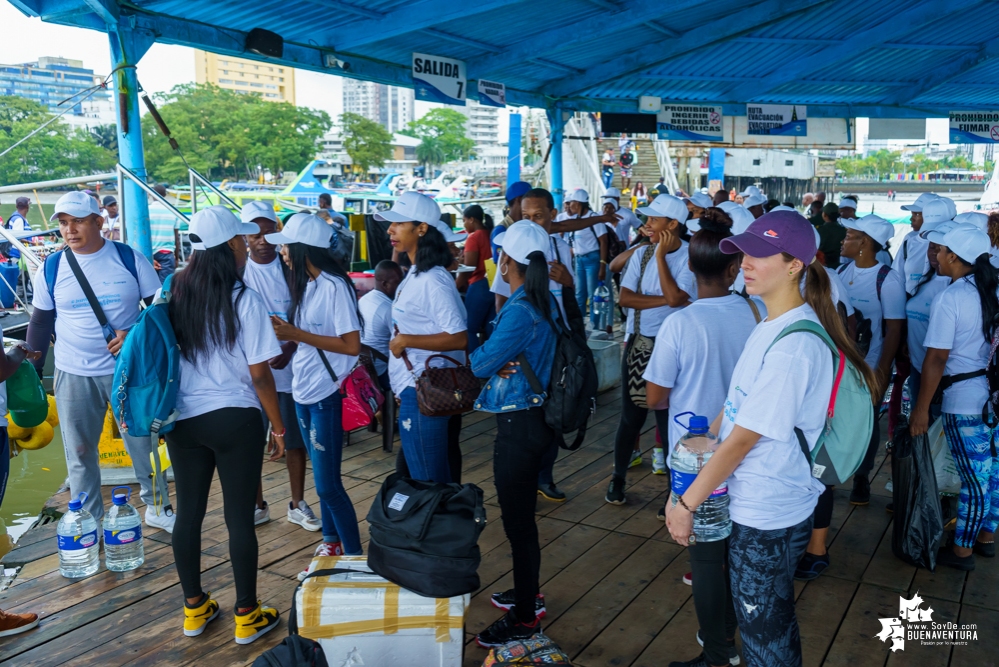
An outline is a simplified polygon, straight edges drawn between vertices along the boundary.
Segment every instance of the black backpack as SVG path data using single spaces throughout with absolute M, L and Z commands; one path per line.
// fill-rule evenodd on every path
M 865 318 L 860 310 L 855 307 L 856 331 L 856 342 L 858 350 L 865 356 L 869 353 L 873 335 L 871 318 Z M 882 264 L 876 279 L 876 285 L 877 297 L 880 304 L 882 287 L 885 280 L 891 271 L 891 267 Z M 881 318 L 882 340 L 885 335 L 886 323 L 883 317 Z M 849 264 L 844 264 L 837 271 L 838 274 L 842 274 Z
M 411 479 L 394 472 L 386 480 L 376 496 L 367 516 L 370 538 L 367 564 L 372 571 L 391 582 L 425 597 L 448 598 L 474 592 L 480 587 L 478 572 L 481 556 L 477 541 L 486 524 L 482 489 L 473 484 L 437 483 Z
M 573 451 L 579 448 L 585 437 L 589 419 L 596 409 L 596 397 L 598 386 L 597 372 L 592 352 L 587 344 L 585 335 L 566 326 L 556 310 L 557 320 L 551 324 L 556 335 L 556 344 L 551 376 L 546 390 L 523 354 L 518 355 L 518 359 L 534 394 L 547 394 L 543 407 L 546 423 L 554 430 L 560 447 Z M 576 435 L 571 445 L 566 443 L 563 435 L 575 431 Z M 570 301 L 576 304 L 571 297 L 563 299 L 568 308 Z
M 301 637 L 296 634 L 291 634 L 278 645 L 262 654 L 252 663 L 252 667 L 328 667 L 328 663 L 321 645 L 315 641 Z

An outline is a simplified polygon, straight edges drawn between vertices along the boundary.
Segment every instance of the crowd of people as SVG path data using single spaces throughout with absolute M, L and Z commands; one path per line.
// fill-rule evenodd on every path
M 837 369 L 848 359 L 869 389 L 875 425 L 849 495 L 854 506 L 870 503 L 870 475 L 884 439 L 877 425 L 883 399 L 893 381 L 893 400 L 908 380 L 912 435 L 924 434 L 939 416 L 962 481 L 953 540 L 938 554 L 938 564 L 967 571 L 995 553 L 994 534 L 999 518 L 999 460 L 995 454 L 988 368 L 999 318 L 999 214 L 957 213 L 952 200 L 927 193 L 908 206 L 912 227 L 892 258 L 886 251 L 895 228 L 877 215 L 856 216 L 857 198 L 844 196 L 836 205 L 814 196 L 803 214 L 750 186 L 739 197 L 659 194 L 636 210 L 621 205 L 621 192 L 609 187 L 597 212 L 584 189 L 570 191 L 560 212 L 550 191 L 515 182 L 507 191 L 508 214 L 497 223 L 478 205 L 464 210 L 465 234 L 457 234 L 431 198 L 409 191 L 374 218 L 386 222 L 395 258 L 375 266 L 373 290 L 359 300 L 345 268 L 332 255 L 338 228 L 313 214 L 294 214 L 282 226 L 269 203 L 251 202 L 237 216 L 221 205 L 198 211 L 191 219 L 192 256 L 169 281 L 169 312 L 182 356 L 176 427 L 165 436 L 175 474 L 175 514 L 166 485 L 154 486 L 149 469 L 153 439 L 125 437 L 146 506 L 145 524 L 169 531 L 184 598 L 184 634 L 197 637 L 222 611 L 200 580 L 201 527 L 214 474 L 221 480 L 236 594 L 235 641 L 248 644 L 278 624 L 278 611 L 257 601 L 255 525 L 270 519 L 260 480 L 263 459 L 285 459 L 292 493 L 286 520 L 322 535 L 314 555 L 362 554 L 358 517 L 341 480 L 343 432 L 340 385 L 364 353 L 371 356 L 380 383 L 398 399 L 399 469 L 417 480 L 461 482 L 460 418 L 423 415 L 417 400 L 416 377 L 426 364 L 465 363 L 484 384 L 475 409 L 496 415 L 494 483 L 513 562 L 513 589 L 493 593 L 491 603 L 507 613 L 476 637 L 480 646 L 499 646 L 537 633 L 546 607 L 540 584 L 541 551 L 534 512 L 537 500 L 565 501 L 553 478 L 558 446 L 530 377 L 549 378 L 559 330 L 598 335 L 594 291 L 618 275 L 616 297 L 626 339 L 621 361 L 621 405 L 606 503 L 627 503 L 627 468 L 643 463 L 638 437 L 652 409 L 661 444 L 653 449 L 652 473 L 670 474 L 670 450 L 685 431 L 673 417 L 687 412 L 708 417 L 720 444 L 694 481 L 658 512 L 674 539 L 688 549 L 701 655 L 673 666 L 722 666 L 736 659 L 735 630 L 749 665 L 801 664 L 801 645 L 794 607 L 794 581 L 816 579 L 830 566 L 827 544 L 834 490 L 815 479 L 808 455 L 824 431 Z M 111 392 L 114 357 L 135 321 L 172 270 L 154 244 L 156 264 L 101 232 L 110 225 L 93 198 L 81 192 L 62 196 L 53 213 L 69 251 L 56 256 L 62 270 L 36 272 L 28 341 L 0 361 L 0 377 L 25 355 L 41 367 L 55 332 L 55 397 L 62 421 L 71 493 L 88 492 L 87 508 L 99 522 L 103 514 L 97 444 Z M 694 514 L 718 489 L 727 489 L 732 529 L 724 540 L 691 542 Z M 787 327 L 802 320 L 822 327 L 841 354 L 814 335 L 782 335 Z M 106 336 L 88 303 L 82 281 L 89 281 L 111 324 Z M 311 462 L 319 503 L 318 517 L 303 498 L 306 462 Z M 894 400 L 888 428 L 895 425 L 900 401 Z M 163 223 L 163 246 L 177 227 Z

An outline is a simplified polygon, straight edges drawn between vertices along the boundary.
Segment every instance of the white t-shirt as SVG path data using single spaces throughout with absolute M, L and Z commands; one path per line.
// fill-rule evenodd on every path
M 353 288 L 340 278 L 324 273 L 308 283 L 294 325 L 306 332 L 323 336 L 340 337 L 348 333 L 360 330 Z M 325 356 L 337 378 L 335 383 L 316 348 L 303 342 L 299 346 L 293 358 L 293 376 L 292 393 L 296 404 L 314 404 L 328 397 L 339 388 L 341 382 L 355 366 L 359 357 L 324 351 Z
M 60 263 L 55 286 L 55 304 L 49 294 L 44 268 L 36 271 L 33 284 L 34 288 L 33 306 L 42 310 L 56 310 L 55 333 L 55 366 L 58 370 L 79 376 L 96 377 L 114 374 L 115 359 L 107 349 L 107 343 L 96 316 L 65 257 L 65 252 L 57 256 Z M 154 295 L 160 286 L 160 281 L 150 262 L 142 255 L 132 248 L 139 284 L 125 267 L 113 242 L 105 241 L 101 249 L 94 253 L 76 255 L 79 264 L 105 314 L 111 327 L 117 330 L 128 330 L 139 317 L 139 301 Z
M 946 349 L 950 351 L 945 368 L 945 375 L 953 375 L 980 370 L 986 367 L 990 348 L 982 331 L 982 319 L 981 302 L 972 275 L 955 281 L 936 296 L 931 305 L 929 324 L 924 343 L 925 348 Z M 988 396 L 988 383 L 984 376 L 955 383 L 943 393 L 942 412 L 950 414 L 980 415 Z
M 757 321 L 746 299 L 736 294 L 722 297 L 699 300 L 664 320 L 659 330 L 650 360 L 644 375 L 644 379 L 662 387 L 670 388 L 670 414 L 675 415 L 689 411 L 713 420 L 723 406 L 734 368 Z M 686 430 L 671 419 L 666 447 L 670 458 L 674 445 Z M 758 306 L 761 318 L 766 318 L 766 307 Z
M 913 230 L 905 236 L 896 254 L 891 267 L 900 274 L 904 281 L 904 285 L 907 295 L 912 292 L 926 273 L 930 270 L 930 266 L 927 252 L 929 241 L 921 238 L 917 232 Z
M 754 328 L 734 369 L 726 398 L 719 436 L 724 441 L 738 425 L 762 436 L 728 479 L 731 519 L 737 523 L 761 530 L 783 529 L 798 524 L 812 514 L 818 497 L 826 489 L 811 473 L 811 466 L 801 451 L 793 428 L 801 429 L 811 450 L 824 428 L 833 381 L 834 364 L 831 350 L 818 336 L 805 332 L 789 335 L 767 350 L 780 333 L 793 322 L 804 319 L 819 322 L 813 310 L 806 304 L 785 313 L 773 321 L 764 321 Z
M 858 268 L 855 263 L 850 263 L 839 276 L 843 283 L 851 303 L 855 310 L 859 310 L 863 317 L 871 320 L 871 344 L 865 360 L 872 369 L 877 369 L 881 354 L 882 344 L 882 320 L 904 320 L 906 316 L 905 311 L 906 296 L 903 282 L 899 272 L 889 271 L 882 284 L 879 304 L 876 281 L 881 264 L 865 269 Z
M 246 287 L 237 303 L 237 311 L 240 327 L 235 344 L 232 349 L 216 348 L 190 362 L 182 355 L 180 361 L 180 382 L 177 399 L 177 408 L 180 413 L 179 419 L 186 419 L 224 408 L 234 407 L 261 408 L 250 374 L 249 366 L 270 360 L 282 353 L 269 318 L 266 305 L 260 295 Z M 235 302 L 238 293 L 234 290 L 233 297 Z
M 659 279 L 658 266 L 654 254 L 650 259 L 641 278 L 641 290 L 639 290 L 639 279 L 641 272 L 641 261 L 646 249 L 642 247 L 629 258 L 621 280 L 621 289 L 626 288 L 637 294 L 663 296 Z M 687 293 L 692 301 L 696 299 L 695 278 L 688 265 L 688 244 L 682 241 L 679 249 L 666 254 L 666 263 L 679 289 Z M 662 323 L 670 314 L 683 308 L 679 307 L 662 306 L 641 311 L 640 334 L 651 337 L 656 336 Z M 631 308 L 628 314 L 626 333 L 631 334 L 635 333 L 634 328 L 635 309 Z
M 596 224 L 588 228 L 569 233 L 569 242 L 576 256 L 597 252 L 600 248 L 599 239 L 607 233 L 607 228 L 606 224 Z M 581 217 L 584 218 L 594 217 L 598 215 L 591 210 Z M 563 220 L 572 220 L 579 219 L 580 216 L 566 216 Z
M 362 321 L 361 343 L 380 352 L 386 356 L 390 356 L 389 342 L 392 337 L 392 300 L 384 293 L 375 288 L 363 296 L 358 303 Z M 381 375 L 386 371 L 388 366 L 387 362 L 376 358 L 374 364 L 376 372 Z
M 636 230 L 642 226 L 642 223 L 631 209 L 626 207 L 618 207 L 615 213 L 621 216 L 621 218 L 616 225 L 615 230 L 617 236 L 624 244 L 630 244 L 632 230 Z
M 392 309 L 392 323 L 402 334 L 431 335 L 442 333 L 456 334 L 467 330 L 467 314 L 452 277 L 444 267 L 437 267 L 418 274 L 414 267 L 409 271 L 399 287 Z M 425 363 L 430 356 L 440 354 L 451 357 L 460 363 L 466 363 L 465 351 L 457 350 L 445 352 L 428 351 L 415 348 L 407 348 L 406 353 L 413 367 L 412 373 L 407 369 L 403 359 L 390 354 L 388 367 L 393 391 L 398 397 L 408 387 L 415 387 L 415 378 L 425 370 Z M 445 366 L 449 364 L 436 358 L 431 366 Z
M 908 299 L 906 305 L 907 329 L 907 339 L 910 361 L 915 370 L 922 372 L 922 367 L 926 352 L 924 341 L 928 329 L 931 306 L 935 297 L 951 283 L 951 279 L 945 276 L 938 275 L 920 287 L 916 295 Z
M 557 260 L 565 266 L 575 282 L 575 275 L 570 247 L 560 236 L 550 235 L 551 262 Z M 555 298 L 564 321 L 568 321 L 563 300 L 563 285 L 551 279 L 549 283 L 550 292 Z M 511 294 L 509 285 L 497 271 L 494 277 L 490 292 L 508 298 Z
M 244 283 L 262 297 L 269 315 L 275 315 L 288 322 L 288 312 L 291 302 L 291 296 L 282 267 L 282 260 L 278 257 L 268 264 L 258 264 L 250 258 L 246 264 L 243 277 Z M 272 369 L 277 392 L 287 393 L 292 391 L 292 380 L 293 376 L 292 363 L 289 363 L 284 369 Z

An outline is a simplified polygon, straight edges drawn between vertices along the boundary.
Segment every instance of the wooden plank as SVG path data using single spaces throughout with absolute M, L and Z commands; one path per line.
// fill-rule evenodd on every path
M 917 569 L 909 593 L 919 592 L 922 596 L 935 598 L 957 602 L 961 601 L 968 573 L 948 567 L 939 566 L 934 573 L 922 568 Z
M 823 665 L 830 667 L 848 666 L 855 667 L 883 667 L 889 653 L 890 642 L 886 645 L 873 636 L 882 629 L 878 618 L 893 618 L 899 614 L 898 593 L 867 584 L 861 583 L 845 615 Z
M 872 556 L 885 533 L 890 520 L 884 509 L 889 500 L 885 497 L 872 494 L 870 505 L 853 509 L 829 547 L 830 566 L 822 576 L 835 576 L 853 581 L 859 581 L 872 560 Z
M 872 559 L 862 576 L 862 582 L 872 584 L 898 592 L 902 594 L 908 591 L 915 575 L 917 568 L 902 561 L 895 557 L 891 550 L 893 523 L 890 523 L 885 531 Z
M 996 647 L 996 639 L 999 635 L 999 611 L 965 604 L 960 609 L 959 623 L 963 625 L 976 625 L 977 639 L 968 640 L 967 645 L 953 646 L 951 663 L 952 667 L 962 667 L 976 665 L 995 667 L 999 664 L 999 654 Z
M 999 611 L 999 565 L 995 559 L 987 559 L 976 556 L 976 569 L 967 575 L 967 584 L 965 588 L 962 604 L 985 608 L 995 611 Z
M 857 583 L 833 577 L 820 576 L 803 587 L 801 594 L 796 600 L 795 609 L 800 628 L 803 659 L 803 666 L 816 666 L 821 665 L 839 629 L 840 622 L 850 605 L 857 588 Z

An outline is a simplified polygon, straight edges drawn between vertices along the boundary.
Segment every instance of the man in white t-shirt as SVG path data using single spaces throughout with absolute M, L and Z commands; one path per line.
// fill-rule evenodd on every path
M 34 277 L 33 312 L 27 335 L 31 346 L 43 353 L 35 365 L 40 374 L 54 329 L 55 333 L 55 398 L 60 417 L 71 493 L 75 496 L 84 491 L 88 496 L 85 507 L 99 522 L 104 515 L 98 447 L 107 408 L 113 396 L 112 383 L 116 357 L 130 328 L 138 318 L 140 300 L 149 303 L 161 284 L 149 260 L 128 246 L 103 239 L 100 232 L 103 222 L 96 200 L 83 192 L 70 192 L 59 199 L 50 220 L 57 221 L 67 249 L 49 256 Z M 122 433 L 141 491 L 141 499 L 147 506 L 144 519 L 149 526 L 171 531 L 175 521 L 163 474 L 157 475 L 157 504 L 154 500 L 150 454 L 155 443 L 150 437 L 135 437 Z M 107 325 L 102 326 L 74 271 L 74 261 L 91 289 Z
M 287 320 L 291 297 L 286 275 L 287 270 L 277 253 L 277 246 L 268 242 L 264 235 L 277 232 L 277 219 L 271 202 L 255 200 L 246 203 L 240 213 L 242 223 L 256 223 L 260 232 L 245 236 L 250 253 L 242 276 L 246 285 L 261 296 L 267 308 L 268 315 Z M 279 344 L 283 353 L 269 361 L 275 384 L 281 416 L 286 428 L 285 441 L 285 458 L 291 494 L 291 500 L 287 509 L 287 520 L 311 532 L 321 531 L 322 523 L 304 499 L 304 489 L 307 455 L 307 449 L 300 429 L 292 389 L 293 375 L 291 362 L 297 348 L 296 342 L 286 341 Z M 270 520 L 269 508 L 263 497 L 262 483 L 258 488 L 255 515 L 255 526 Z M 268 418 L 262 414 L 266 426 Z
M 384 390 L 389 389 L 389 381 L 387 369 L 389 351 L 389 342 L 393 335 L 392 324 L 392 303 L 399 285 L 404 278 L 401 266 L 390 260 L 382 260 L 375 268 L 375 288 L 363 296 L 357 303 L 362 319 L 361 343 L 373 352 L 375 370 L 378 375 L 378 380 Z

